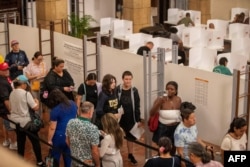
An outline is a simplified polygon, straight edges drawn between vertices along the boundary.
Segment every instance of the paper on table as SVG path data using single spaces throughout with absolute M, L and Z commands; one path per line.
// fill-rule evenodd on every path
M 130 133 L 137 139 L 140 139 L 145 130 L 141 127 L 138 127 L 138 123 L 135 123 L 135 124 L 131 130 L 130 129 Z

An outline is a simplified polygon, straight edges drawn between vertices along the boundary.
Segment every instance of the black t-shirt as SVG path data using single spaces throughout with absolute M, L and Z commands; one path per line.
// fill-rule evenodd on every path
M 143 51 L 146 51 L 147 54 L 150 50 L 151 49 L 146 46 L 141 46 L 137 51 L 137 52 L 138 55 L 142 55 L 143 57 Z
M 178 167 L 182 166 L 180 164 L 180 159 L 176 157 L 170 158 L 165 158 L 157 157 L 155 158 L 151 158 L 145 163 L 144 167 Z M 173 161 L 174 159 L 174 163 Z
M 6 77 L 0 76 L 0 115 L 4 115 L 9 113 L 9 112 L 4 103 L 4 101 L 9 100 L 9 96 L 12 90 L 12 88 Z
M 85 95 L 86 95 L 86 101 L 88 101 L 94 104 L 95 108 L 96 108 L 97 103 L 98 99 L 98 93 L 97 86 L 96 84 L 92 86 L 91 85 L 87 85 L 85 82 L 84 85 L 82 84 L 79 86 L 77 94 L 82 96 Z M 86 91 L 85 93 L 84 86 L 85 84 Z

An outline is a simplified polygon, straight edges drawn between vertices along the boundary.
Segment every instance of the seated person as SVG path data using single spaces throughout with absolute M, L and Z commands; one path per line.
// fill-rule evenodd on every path
M 183 102 L 181 105 L 180 109 L 181 113 L 182 121 L 177 127 L 174 134 L 174 143 L 177 149 L 177 154 L 183 158 L 187 160 L 189 160 L 188 151 L 188 144 L 192 142 L 199 142 L 202 146 L 207 148 L 207 149 L 211 150 L 214 149 L 210 146 L 207 146 L 198 136 L 198 131 L 196 125 L 196 119 L 194 111 L 196 108 L 192 103 L 188 102 Z M 190 164 L 186 162 L 186 164 L 182 163 L 183 167 L 190 167 Z
M 213 23 L 209 23 L 208 28 L 209 29 L 215 29 L 215 27 Z
M 148 55 L 148 52 L 152 50 L 154 46 L 153 42 L 149 41 L 145 44 L 145 45 L 140 47 L 137 51 L 138 56 L 139 55 L 142 55 L 143 57 L 143 53 L 145 50 Z
M 219 61 L 219 65 L 215 67 L 214 66 L 213 72 L 219 73 L 227 75 L 230 75 L 231 77 L 232 74 L 230 70 L 228 70 L 230 69 L 226 67 L 228 62 L 227 58 L 225 57 L 221 57 Z
M 177 25 L 183 24 L 187 27 L 191 24 L 193 26 L 195 26 L 194 22 L 192 21 L 190 17 L 190 13 L 186 13 L 186 17 L 183 18 L 177 22 Z
M 224 166 L 220 163 L 216 161 L 211 160 L 211 157 L 205 149 L 200 143 L 196 142 L 191 142 L 193 143 L 189 143 L 188 148 L 189 155 L 190 161 L 195 165 L 193 166 L 200 167 L 222 167 Z

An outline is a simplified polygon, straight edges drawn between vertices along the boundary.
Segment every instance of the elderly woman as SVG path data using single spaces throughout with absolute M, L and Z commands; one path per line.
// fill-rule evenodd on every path
M 56 88 L 60 90 L 66 95 L 69 100 L 74 100 L 73 92 L 72 92 L 74 88 L 74 83 L 73 79 L 70 74 L 65 68 L 64 70 L 64 60 L 56 58 L 53 62 L 52 64 L 52 68 L 49 72 L 45 78 L 44 83 L 49 92 Z
M 174 133 L 176 128 L 180 122 L 181 121 L 180 114 L 181 97 L 177 96 L 178 92 L 178 85 L 175 81 L 171 81 L 166 84 L 166 92 L 167 92 L 166 96 L 161 96 L 156 99 L 152 108 L 150 111 L 150 115 L 153 115 L 159 112 L 159 122 L 157 130 L 154 132 L 152 140 L 156 143 L 158 143 L 159 138 L 163 136 L 169 137 L 171 140 L 173 144 L 174 142 Z M 176 150 L 173 146 L 172 149 L 171 154 L 174 155 Z
M 241 118 L 236 118 L 231 122 L 230 127 L 221 144 L 221 151 L 222 159 L 224 159 L 224 151 L 226 150 L 237 151 L 241 151 L 246 150 L 247 138 L 246 132 L 247 128 L 247 123 L 245 119 Z
M 193 143 L 189 143 L 188 147 L 189 157 L 190 161 L 196 166 L 194 167 L 223 167 L 223 165 L 219 162 L 211 160 L 211 157 L 205 149 L 200 143 L 196 142 L 191 142 Z

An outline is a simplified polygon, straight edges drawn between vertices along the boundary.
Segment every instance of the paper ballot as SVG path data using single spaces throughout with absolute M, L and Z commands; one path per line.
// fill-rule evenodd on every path
M 135 123 L 135 124 L 131 130 L 130 129 L 130 133 L 137 139 L 140 139 L 145 130 L 141 127 L 138 127 L 138 123 Z

